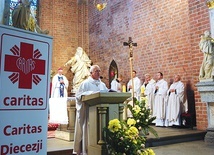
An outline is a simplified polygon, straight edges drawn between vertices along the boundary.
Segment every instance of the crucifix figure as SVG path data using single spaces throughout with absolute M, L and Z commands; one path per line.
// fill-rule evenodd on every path
M 131 77 L 132 89 L 132 93 L 131 91 L 133 104 L 134 106 L 134 87 L 133 72 L 133 46 L 137 46 L 137 43 L 133 43 L 132 39 L 130 36 L 128 42 L 124 42 L 123 45 L 125 46 L 129 46 L 129 55 L 130 67 Z

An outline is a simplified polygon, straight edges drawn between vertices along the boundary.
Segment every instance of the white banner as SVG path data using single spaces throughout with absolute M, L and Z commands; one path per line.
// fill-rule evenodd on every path
M 50 36 L 38 34 L 7 26 L 0 25 L 0 155 L 32 155 L 36 154 L 43 155 L 47 154 L 47 138 L 48 116 L 48 105 L 50 81 L 50 70 L 52 51 L 52 39 Z

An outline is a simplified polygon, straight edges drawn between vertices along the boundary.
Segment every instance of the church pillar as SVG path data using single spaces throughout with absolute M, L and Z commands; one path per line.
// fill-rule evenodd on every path
M 196 85 L 201 96 L 201 101 L 205 103 L 206 103 L 207 107 L 207 115 L 208 123 L 207 132 L 204 139 L 207 144 L 214 144 L 214 82 L 212 81 L 208 82 L 200 82 Z
M 0 2 L 0 24 L 3 24 L 3 20 L 4 10 L 4 5 L 5 1 L 3 0 L 1 1 Z
M 2 3 L 4 4 L 0 7 L 3 7 L 3 11 L 2 14 L 3 12 L 2 17 L 2 24 L 7 25 L 9 25 L 10 11 L 10 6 L 11 0 L 4 0 L 6 1 L 3 0 L 3 2 L 1 1 L 0 3 Z M 0 22 L 1 24 L 1 20 Z
M 78 1 L 78 35 L 79 33 L 78 38 L 78 46 L 83 48 L 90 57 L 89 48 L 89 41 L 88 37 L 89 39 L 88 33 L 89 29 L 88 26 L 87 22 L 88 24 L 88 17 L 87 19 L 88 13 L 88 1 L 84 1 L 86 0 L 82 1 Z
M 199 92 L 201 96 L 201 101 L 205 103 L 206 103 L 207 109 L 207 117 L 208 123 L 207 132 L 205 136 L 205 142 L 206 142 L 213 145 L 214 143 L 214 73 L 212 73 L 212 78 L 204 80 L 200 80 L 200 82 L 196 84 L 196 88 L 197 87 Z M 209 0 L 206 2 L 209 9 L 210 23 L 210 28 L 211 36 L 214 37 L 214 0 Z M 213 69 L 214 71 L 214 66 Z

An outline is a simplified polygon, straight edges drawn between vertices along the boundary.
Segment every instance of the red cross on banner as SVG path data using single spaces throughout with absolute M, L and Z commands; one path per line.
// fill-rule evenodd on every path
M 42 55 L 38 49 L 34 51 L 33 46 L 33 44 L 30 44 L 22 42 L 20 44 L 20 49 L 15 45 L 9 50 L 14 54 L 12 55 L 5 55 L 5 63 L 4 70 L 6 71 L 13 72 L 9 77 L 10 80 L 14 83 L 18 81 L 19 81 L 19 88 L 28 89 L 32 89 L 32 82 L 36 84 L 38 84 L 41 80 L 41 79 L 38 75 L 38 74 L 43 75 L 45 74 L 45 60 L 41 60 L 39 59 Z

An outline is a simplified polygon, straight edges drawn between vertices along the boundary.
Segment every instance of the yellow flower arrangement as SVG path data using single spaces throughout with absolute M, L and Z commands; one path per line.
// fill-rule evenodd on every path
M 148 149 L 143 152 L 139 153 L 139 155 L 155 155 L 154 151 L 152 149 Z
M 133 106 L 133 111 L 135 114 L 139 114 L 139 113 L 141 110 L 139 106 L 137 104 L 134 108 Z
M 128 126 L 131 126 L 136 124 L 136 121 L 133 119 L 128 119 L 127 122 Z
M 117 119 L 113 119 L 113 120 L 109 122 L 108 129 L 112 132 L 114 132 L 112 133 L 119 131 L 117 130 L 121 129 L 120 121 Z
M 149 131 L 150 132 L 156 136 L 157 138 L 158 136 L 157 132 L 149 125 L 155 120 L 155 117 L 151 116 L 151 110 L 147 108 L 147 104 L 148 100 L 146 97 L 141 98 L 141 101 L 139 101 L 135 100 L 134 106 L 133 106 L 129 104 L 127 106 L 130 111 L 132 115 L 132 120 L 133 118 L 136 122 L 136 124 L 135 125 L 138 130 L 145 135 L 147 135 Z
M 143 96 L 142 98 L 141 96 L 141 101 L 145 102 L 145 107 L 148 108 L 148 97 L 147 96 Z
M 106 136 L 105 138 L 107 146 L 108 154 L 111 155 L 155 155 L 155 154 L 152 149 L 146 149 L 145 146 L 146 139 L 143 136 L 139 135 L 139 131 L 138 130 L 135 126 L 136 125 L 136 121 L 133 119 L 130 118 L 126 121 L 120 121 L 117 119 L 110 120 L 107 128 L 104 128 L 105 133 L 106 131 Z
M 159 137 L 157 133 L 150 125 L 155 118 L 151 116 L 151 112 L 150 109 L 146 108 L 146 98 L 140 101 L 134 100 L 134 106 L 129 105 L 126 105 L 132 114 L 132 117 L 125 121 L 120 121 L 117 119 L 110 120 L 107 128 L 104 128 L 106 145 L 108 152 L 109 155 L 155 155 L 154 151 L 152 149 L 146 148 L 145 149 L 145 144 L 146 140 L 145 135 L 147 130 L 152 133 L 157 137 Z M 143 136 L 140 132 L 144 131 L 144 135 Z

